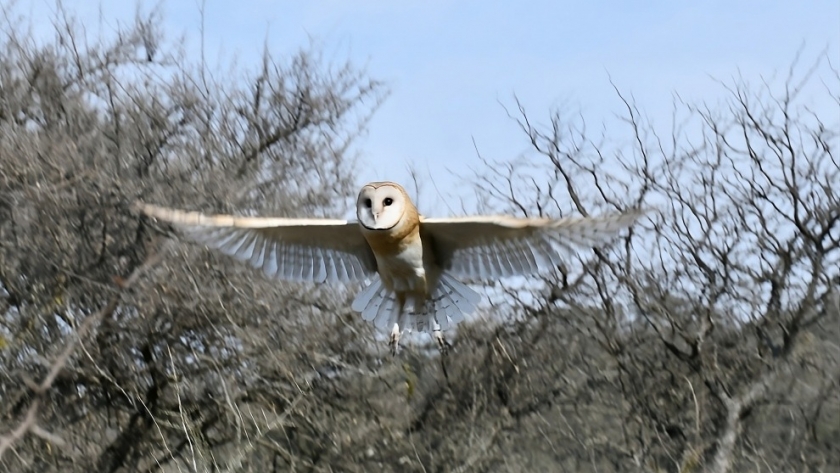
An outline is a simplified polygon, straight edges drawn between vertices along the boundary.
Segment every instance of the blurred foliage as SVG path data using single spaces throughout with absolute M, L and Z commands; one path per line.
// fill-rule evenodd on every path
M 633 102 L 625 101 L 634 146 L 611 150 L 585 135 L 583 127 L 555 112 L 542 129 L 521 110 L 520 125 L 534 151 L 519 168 L 492 165 L 477 180 L 478 197 L 498 211 L 558 214 L 655 207 L 649 219 L 610 246 L 575 256 L 534 290 L 495 285 L 507 296 L 452 333 L 453 353 L 443 360 L 423 337 L 394 360 L 370 327 L 349 311 L 349 290 L 268 281 L 255 271 L 198 247 L 173 241 L 166 231 L 130 211 L 135 199 L 193 210 L 289 216 L 336 215 L 354 193 L 353 143 L 387 92 L 352 64 L 332 64 L 310 48 L 280 59 L 267 52 L 255 69 L 210 70 L 182 53 L 158 28 L 159 13 L 142 14 L 111 36 L 92 41 L 68 12 L 58 10 L 54 41 L 41 44 L 26 33 L 13 5 L 5 7 L 0 52 L 0 433 L 7 446 L 0 455 L 0 470 L 17 472 L 130 471 L 835 471 L 840 465 L 840 296 L 840 215 L 837 123 L 825 123 L 793 94 L 737 82 L 724 88 L 729 103 L 719 108 L 683 106 L 694 135 L 677 128 L 667 139 L 648 129 Z M 826 100 L 837 110 L 839 78 L 822 78 Z M 808 73 L 790 78 L 780 89 L 816 80 Z M 38 387 L 53 366 L 61 367 L 45 390 Z M 34 429 L 18 434 L 32 411 Z M 56 365 L 66 347 L 74 347 L 64 365 Z

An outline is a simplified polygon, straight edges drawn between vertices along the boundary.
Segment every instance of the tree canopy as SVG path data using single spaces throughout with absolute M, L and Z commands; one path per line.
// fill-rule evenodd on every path
M 0 466 L 6 471 L 198 471 L 713 471 L 834 471 L 840 464 L 840 209 L 837 114 L 817 114 L 802 89 L 818 90 L 821 103 L 840 111 L 840 75 L 818 78 L 803 58 L 780 81 L 755 84 L 736 79 L 719 85 L 723 100 L 715 105 L 676 102 L 674 125 L 666 135 L 648 123 L 636 103 L 617 92 L 626 126 L 592 137 L 583 122 L 557 109 L 540 123 L 518 103 L 510 115 L 533 150 L 518 162 L 491 163 L 475 177 L 478 198 L 497 212 L 551 216 L 649 208 L 650 216 L 613 244 L 574 256 L 537 286 L 496 285 L 506 296 L 452 333 L 454 353 L 442 360 L 431 346 L 415 343 L 394 359 L 375 339 L 374 329 L 349 310 L 351 290 L 271 281 L 246 266 L 178 239 L 131 210 L 136 200 L 211 212 L 334 216 L 355 191 L 353 142 L 386 94 L 385 86 L 354 65 L 328 62 L 312 47 L 281 58 L 266 51 L 260 65 L 214 72 L 167 42 L 154 12 L 92 43 L 68 13 L 58 18 L 53 42 L 40 43 L 10 22 L 0 28 Z

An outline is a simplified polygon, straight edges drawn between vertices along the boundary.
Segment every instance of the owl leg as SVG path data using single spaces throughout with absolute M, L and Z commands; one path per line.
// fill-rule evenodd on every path
M 399 350 L 400 330 L 399 327 L 399 323 L 395 323 L 392 330 L 390 334 L 389 345 L 391 353 L 394 357 L 398 354 Z
M 391 353 L 395 357 L 399 351 L 399 342 L 401 333 L 400 328 L 400 321 L 401 323 L 406 299 L 405 293 L 397 292 L 398 311 L 397 316 L 389 338 L 389 345 Z
M 433 334 L 436 341 L 438 345 L 438 348 L 442 356 L 446 356 L 451 346 L 444 336 L 441 330 L 439 323 L 435 320 L 433 320 Z

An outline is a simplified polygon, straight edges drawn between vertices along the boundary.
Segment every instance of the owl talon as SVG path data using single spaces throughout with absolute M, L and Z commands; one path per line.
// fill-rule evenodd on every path
M 433 334 L 438 346 L 439 351 L 442 356 L 446 356 L 451 348 L 451 344 L 446 340 L 442 332 L 439 328 L 433 329 Z

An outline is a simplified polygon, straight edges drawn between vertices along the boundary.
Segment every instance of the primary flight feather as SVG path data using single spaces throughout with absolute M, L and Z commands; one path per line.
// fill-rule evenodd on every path
M 447 347 L 441 331 L 450 328 L 474 311 L 481 297 L 460 280 L 486 281 L 508 276 L 536 274 L 561 263 L 559 250 L 574 251 L 574 247 L 590 247 L 600 244 L 635 223 L 640 213 L 619 214 L 592 218 L 519 218 L 508 216 L 482 216 L 447 218 L 422 218 L 401 185 L 391 182 L 374 182 L 364 186 L 359 193 L 356 205 L 357 223 L 343 220 L 212 216 L 137 203 L 139 210 L 151 217 L 171 223 L 187 237 L 259 268 L 269 277 L 287 280 L 322 282 L 371 281 L 353 300 L 352 309 L 384 331 L 390 329 L 390 344 L 393 354 L 398 350 L 401 329 L 427 330 L 434 335 L 442 351 Z

